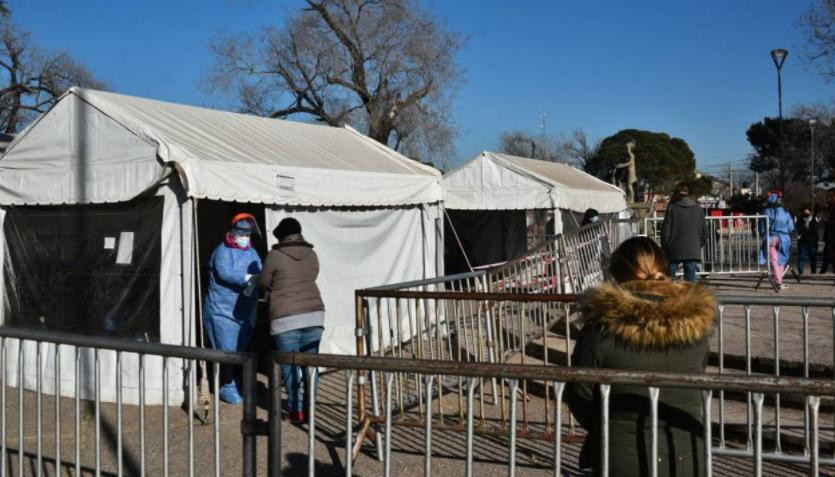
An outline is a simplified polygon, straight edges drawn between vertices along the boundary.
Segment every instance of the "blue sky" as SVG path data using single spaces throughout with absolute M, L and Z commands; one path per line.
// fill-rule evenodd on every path
M 783 69 L 784 113 L 800 102 L 830 102 L 835 96 L 835 86 L 806 68 L 802 59 L 803 38 L 795 23 L 811 2 L 804 0 L 721 0 L 680 1 L 436 0 L 427 4 L 445 18 L 448 26 L 470 38 L 459 57 L 467 76 L 452 110 L 460 131 L 452 164 L 468 159 L 481 150 L 496 148 L 501 131 L 519 129 L 537 133 L 541 114 L 545 113 L 547 131 L 552 134 L 583 128 L 591 139 L 600 139 L 627 127 L 660 131 L 686 139 L 695 153 L 699 167 L 708 168 L 736 160 L 736 168 L 750 151 L 744 132 L 752 122 L 777 112 L 776 73 L 768 51 L 779 46 L 791 51 Z M 200 85 L 205 70 L 211 61 L 206 46 L 217 32 L 254 32 L 258 27 L 277 23 L 300 4 L 299 0 L 79 0 L 68 9 L 64 0 L 10 0 L 13 17 L 44 47 L 66 49 L 84 61 L 117 92 L 197 105 L 220 106 L 223 99 L 209 95 Z

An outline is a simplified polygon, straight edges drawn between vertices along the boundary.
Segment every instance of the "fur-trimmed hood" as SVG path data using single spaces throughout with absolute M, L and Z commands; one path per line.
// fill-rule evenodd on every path
M 712 333 L 716 314 L 716 301 L 711 291 L 702 285 L 685 282 L 664 281 L 635 281 L 619 284 L 607 283 L 586 292 L 580 299 L 580 308 L 583 322 L 599 326 L 604 334 L 611 334 L 624 340 L 627 344 L 642 347 L 665 347 L 693 344 Z

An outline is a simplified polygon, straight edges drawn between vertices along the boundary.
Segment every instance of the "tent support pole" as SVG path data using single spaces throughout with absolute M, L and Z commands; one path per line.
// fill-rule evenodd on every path
M 197 298 L 197 313 L 196 320 L 198 325 L 199 341 L 200 348 L 205 348 L 202 302 L 202 283 L 200 271 L 200 256 L 198 218 L 198 201 L 194 198 L 189 198 L 192 204 L 192 246 L 194 261 L 194 266 L 193 273 L 195 273 Z M 200 383 L 200 402 L 203 408 L 203 414 L 202 419 L 204 423 L 208 422 L 211 406 L 211 402 L 206 361 L 200 360 L 200 367 L 201 376 Z
M 447 220 L 449 224 L 458 245 L 467 264 L 467 266 L 470 272 L 474 271 L 470 260 L 462 244 L 458 234 L 452 221 L 448 214 L 446 208 L 443 208 L 443 213 Z

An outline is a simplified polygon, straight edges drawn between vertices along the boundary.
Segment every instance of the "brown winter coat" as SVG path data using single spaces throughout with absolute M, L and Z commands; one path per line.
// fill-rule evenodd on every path
M 290 235 L 278 244 L 274 245 L 264 261 L 264 265 L 259 278 L 259 285 L 263 288 L 270 290 L 269 299 L 270 320 L 305 313 L 325 310 L 316 281 L 319 271 L 319 263 L 312 244 L 307 243 L 301 235 Z
M 580 308 L 584 325 L 576 343 L 572 362 L 573 366 L 665 372 L 704 373 L 709 348 L 708 340 L 713 331 L 716 303 L 712 293 L 700 284 L 664 281 L 636 281 L 619 284 L 605 284 L 589 291 L 581 299 Z M 704 450 L 701 392 L 696 389 L 661 388 L 659 400 L 658 476 L 704 476 L 703 454 Z M 650 475 L 651 425 L 648 389 L 643 386 L 613 385 L 610 393 L 609 452 L 610 475 Z M 581 464 L 593 467 L 599 474 L 600 454 L 600 397 L 598 388 L 591 384 L 582 383 L 567 386 L 566 400 L 572 412 L 588 432 L 581 456 Z

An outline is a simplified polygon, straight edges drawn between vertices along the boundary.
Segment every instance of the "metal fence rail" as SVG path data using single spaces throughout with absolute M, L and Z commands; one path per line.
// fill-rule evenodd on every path
M 504 364 L 513 359 L 522 364 L 530 361 L 530 350 L 535 349 L 544 362 L 570 364 L 571 320 L 567 307 L 578 299 L 575 295 L 515 292 L 402 291 L 391 290 L 359 290 L 357 294 L 360 323 L 365 332 L 373 331 L 379 337 L 366 340 L 382 342 L 381 331 L 392 336 L 390 348 L 369 347 L 359 356 L 443 360 L 453 365 Z M 835 372 L 835 298 L 720 295 L 712 359 L 720 374 L 739 376 L 761 375 L 811 377 L 811 369 L 819 369 L 815 376 L 833 376 Z M 471 390 L 477 403 L 477 420 L 481 425 L 492 419 L 505 424 L 512 418 L 503 404 L 512 393 L 507 382 L 476 380 L 472 391 L 467 382 L 454 376 L 435 376 L 435 387 L 427 395 L 427 382 L 419 375 L 402 372 L 393 374 L 394 424 L 415 420 L 410 411 L 436 405 L 438 416 L 463 418 L 466 414 L 466 399 Z M 726 451 L 750 456 L 754 440 L 753 415 L 758 409 L 751 393 L 730 397 L 721 392 L 718 397 L 719 452 Z M 766 426 L 767 437 L 775 443 L 765 456 L 770 460 L 808 461 L 808 437 L 812 430 L 809 416 L 786 426 L 783 414 L 786 403 L 780 396 L 769 396 L 765 409 L 774 415 L 774 423 Z M 386 387 L 385 376 L 372 374 L 370 380 L 372 402 L 367 414 L 362 406 L 359 417 L 367 430 L 383 412 L 383 398 Z M 518 419 L 524 428 L 526 438 L 546 437 L 552 422 L 547 418 L 543 428 L 530 432 L 527 405 L 523 404 Z M 404 328 L 385 321 L 386 309 L 400 310 L 401 324 L 410 319 L 414 333 L 397 335 L 395 330 Z M 546 409 L 554 409 L 556 397 L 551 388 L 535 385 Z M 784 444 L 785 439 L 801 442 L 807 454 L 793 454 Z M 726 412 L 728 402 L 741 409 L 747 418 L 741 423 Z M 832 350 L 831 360 L 823 359 L 819 350 L 814 363 L 810 352 L 815 346 Z M 518 389 L 523 403 L 529 402 L 528 383 L 521 383 Z M 553 335 L 553 327 L 560 320 L 564 320 L 563 336 Z M 726 443 L 744 441 L 745 447 L 732 449 Z M 476 432 L 487 432 L 488 427 L 478 426 Z M 801 350 L 788 357 L 786 350 Z M 795 398 L 788 406 L 794 408 L 798 405 Z
M 430 359 L 461 363 L 505 363 L 515 356 L 524 364 L 528 358 L 526 348 L 535 345 L 549 358 L 548 330 L 559 320 L 564 320 L 566 333 L 570 336 L 567 304 L 575 300 L 570 294 L 561 300 L 556 295 L 535 293 L 389 290 L 357 290 L 358 317 L 358 355 L 407 359 Z M 392 384 L 395 394 L 395 412 L 404 417 L 406 409 L 428 405 L 431 400 L 427 395 L 425 383 L 420 376 L 408 373 L 397 373 Z M 467 383 L 453 376 L 438 376 L 433 395 L 455 395 L 459 398 L 445 402 L 439 401 L 439 414 L 463 417 Z M 472 392 L 480 405 L 481 419 L 486 419 L 487 407 L 498 408 L 502 421 L 510 418 L 502 404 L 510 391 L 495 380 L 478 381 Z M 372 374 L 370 378 L 372 415 L 364 412 L 365 391 L 359 394 L 361 414 L 364 429 L 369 429 L 372 416 L 382 413 L 380 394 L 385 384 L 381 376 Z M 564 340 L 564 357 L 569 365 L 568 340 Z M 528 386 L 524 383 L 521 389 L 523 400 L 527 400 Z M 550 391 L 545 390 L 546 406 L 550 406 L 552 399 Z M 527 407 L 521 418 L 527 422 Z M 359 385 L 364 389 L 366 380 Z
M 605 274 L 610 251 L 607 225 L 603 223 L 589 225 L 567 233 L 557 235 L 529 250 L 522 255 L 504 264 L 486 270 L 490 291 L 520 291 L 562 293 L 572 292 L 578 293 L 590 286 L 594 286 Z
M 382 375 L 384 386 L 380 395 L 383 412 L 376 415 L 374 422 L 383 428 L 378 435 L 381 441 L 382 475 L 390 476 L 392 460 L 391 451 L 396 416 L 394 383 L 399 373 L 416 375 L 425 385 L 427 404 L 438 386 L 438 376 L 454 376 L 466 383 L 466 404 L 462 415 L 448 415 L 437 405 L 422 406 L 412 423 L 423 426 L 425 435 L 424 475 L 430 475 L 433 452 L 433 431 L 461 428 L 466 434 L 466 454 L 463 474 L 473 476 L 473 443 L 475 433 L 486 428 L 506 437 L 508 475 L 515 475 L 518 440 L 530 431 L 519 419 L 520 406 L 523 416 L 525 401 L 518 399 L 516 390 L 525 383 L 540 383 L 555 394 L 555 406 L 545 414 L 552 417 L 554 425 L 548 428 L 547 435 L 553 445 L 553 471 L 555 476 L 563 475 L 563 436 L 567 431 L 564 424 L 563 392 L 567 383 L 593 383 L 599 385 L 602 422 L 600 475 L 609 475 L 609 411 L 611 386 L 628 385 L 646 387 L 648 414 L 657 417 L 660 393 L 669 388 L 686 388 L 703 390 L 703 424 L 711 423 L 713 394 L 730 392 L 751 393 L 756 404 L 753 421 L 755 431 L 749 452 L 735 452 L 730 449 L 706 445 L 702 460 L 710 476 L 717 457 L 750 459 L 756 476 L 762 475 L 763 461 L 775 456 L 764 453 L 762 404 L 765 395 L 804 394 L 805 410 L 810 415 L 809 454 L 807 459 L 810 475 L 817 475 L 821 465 L 835 465 L 835 459 L 822 458 L 819 421 L 821 396 L 831 396 L 835 391 L 835 380 L 818 380 L 772 376 L 733 376 L 717 374 L 685 374 L 545 366 L 448 362 L 450 361 L 286 353 L 275 355 L 270 386 L 274 405 L 280 403 L 280 364 L 305 365 L 314 382 L 318 379 L 318 367 L 345 370 L 346 407 L 345 436 L 345 475 L 352 475 L 355 441 L 352 398 L 354 385 L 368 373 Z M 507 396 L 509 421 L 479 422 L 479 405 L 475 397 L 478 381 L 498 380 L 511 391 Z M 281 475 L 281 419 L 271 419 L 270 475 Z M 314 398 L 311 402 L 308 422 L 309 442 L 309 475 L 315 475 L 315 458 L 316 406 Z M 652 418 L 650 426 L 652 456 L 658 454 L 658 419 Z M 714 443 L 713 425 L 703 425 L 705 443 Z M 657 475 L 657 459 L 651 459 L 651 474 Z
M 730 296 L 720 295 L 717 320 L 715 364 L 719 373 L 737 376 L 744 372 L 747 376 L 769 374 L 776 377 L 788 374 L 808 378 L 814 368 L 816 377 L 835 377 L 835 297 Z M 808 462 L 810 457 L 810 437 L 819 425 L 813 422 L 808 407 L 804 409 L 800 427 L 787 425 L 784 413 L 786 406 L 797 407 L 796 401 L 787 403 L 779 393 L 768 396 L 766 412 L 772 415 L 772 424 L 765 427 L 772 441 L 771 448 L 764 452 L 765 458 L 794 462 Z M 719 445 L 717 452 L 726 452 L 736 455 L 751 455 L 758 430 L 752 416 L 763 413 L 763 400 L 750 392 L 745 393 L 745 423 L 737 427 L 746 443 L 745 448 L 729 450 L 726 443 L 732 439 L 726 435 L 729 425 L 726 421 L 726 395 L 720 391 L 718 412 L 719 432 Z M 802 448 L 800 455 L 786 450 L 790 439 Z M 741 331 L 742 340 L 728 340 L 728 334 L 739 336 Z M 835 453 L 832 458 L 826 459 L 827 465 L 835 465 Z M 835 422 L 830 430 L 835 433 Z
M 764 215 L 747 215 L 745 216 L 710 216 L 705 218 L 708 233 L 706 242 L 702 248 L 701 269 L 697 272 L 702 275 L 737 274 L 751 274 L 765 276 L 770 276 L 771 270 L 768 261 L 761 264 L 759 258 L 760 252 L 765 236 L 762 231 L 768 231 L 768 218 Z M 660 243 L 663 218 L 645 218 L 645 234 Z
M 3 327 L 0 331 L 0 375 L 0 454 L 2 475 L 23 475 L 27 467 L 39 476 L 60 474 L 63 467 L 75 468 L 73 475 L 82 475 L 82 471 L 96 474 L 169 475 L 171 458 L 181 462 L 183 456 L 169 456 L 173 429 L 170 424 L 175 420 L 186 427 L 187 449 L 185 472 L 192 477 L 195 473 L 195 447 L 203 449 L 201 461 L 212 455 L 211 468 L 199 473 L 222 476 L 222 451 L 220 441 L 220 409 L 218 400 L 214 398 L 210 417 L 212 432 L 208 442 L 196 442 L 194 421 L 197 411 L 194 406 L 198 361 L 210 362 L 214 384 L 214 395 L 218 396 L 218 384 L 222 366 L 233 366 L 242 373 L 243 407 L 243 429 L 251 428 L 256 416 L 255 386 L 256 358 L 250 354 L 92 336 Z M 160 366 L 163 377 L 162 423 L 148 426 L 149 410 L 145 403 L 145 376 L 151 366 Z M 25 391 L 24 386 L 11 382 L 6 364 L 14 356 L 17 360 L 18 380 L 24 369 L 35 367 L 37 376 L 36 392 Z M 244 476 L 255 475 L 255 433 L 242 431 L 242 470 Z M 124 377 L 139 374 L 139 406 L 123 406 Z M 186 417 L 170 415 L 170 406 L 181 404 L 168 402 L 170 385 L 186 386 L 187 392 L 184 404 Z M 116 407 L 105 412 L 100 390 L 105 380 L 116 383 Z M 106 353 L 115 353 L 116 371 L 111 375 L 104 375 L 99 363 Z M 169 370 L 176 366 L 185 368 L 185 383 L 169 383 Z M 156 449 L 161 445 L 163 460 L 152 467 L 149 457 L 151 445 Z M 90 365 L 95 377 L 93 382 L 82 382 L 80 369 Z M 68 347 L 74 350 L 74 360 L 70 363 L 62 362 L 61 356 Z M 16 409 L 8 406 L 14 397 L 8 395 L 8 388 L 17 384 Z M 44 374 L 55 376 L 53 389 L 44 389 Z M 115 447 L 115 456 L 105 459 L 105 437 L 109 448 Z M 25 348 L 34 348 L 34 362 L 27 362 Z M 74 439 L 67 439 L 61 432 L 68 427 L 74 429 Z M 46 355 L 54 356 L 52 370 L 43 365 Z M 17 460 L 16 470 L 7 466 L 13 454 Z M 138 364 L 136 370 L 126 367 L 129 357 Z M 75 449 L 72 458 L 67 459 L 68 445 Z M 36 439 L 28 446 L 27 435 L 30 431 Z M 86 441 L 88 432 L 95 436 L 92 445 Z M 125 429 L 128 419 L 133 423 L 130 430 Z M 43 436 L 50 434 L 54 436 L 49 443 Z M 17 445 L 10 445 L 9 439 L 15 437 Z M 93 430 L 87 423 L 92 414 Z M 136 467 L 126 468 L 129 460 Z M 9 426 L 17 423 L 16 432 Z M 115 419 L 115 430 L 109 420 Z M 67 414 L 67 406 L 74 410 Z M 89 393 L 94 398 L 84 399 Z M 33 423 L 30 414 L 36 414 Z M 69 380 L 72 386 L 63 384 Z

